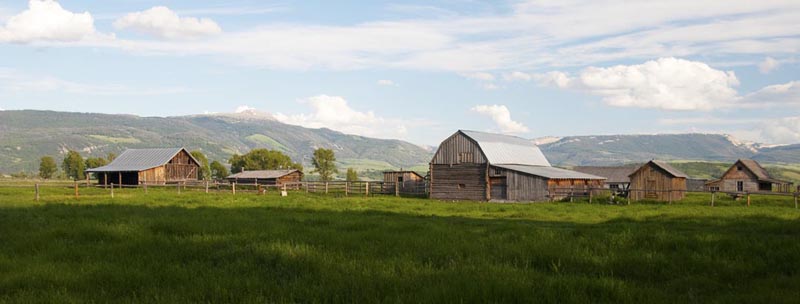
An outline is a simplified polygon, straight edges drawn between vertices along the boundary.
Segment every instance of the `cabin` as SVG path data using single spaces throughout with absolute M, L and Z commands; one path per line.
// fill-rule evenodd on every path
M 512 136 L 473 131 L 459 130 L 441 143 L 430 163 L 429 187 L 431 198 L 443 200 L 508 201 L 543 201 L 563 198 L 566 193 L 575 193 L 602 186 L 604 178 L 584 173 L 552 167 L 541 151 L 532 141 Z M 569 188 L 569 191 L 558 191 Z
M 788 181 L 779 180 L 771 177 L 769 173 L 756 161 L 749 159 L 739 159 L 724 173 L 720 179 L 712 180 L 705 184 L 708 191 L 737 192 L 747 192 L 751 193 L 758 192 L 790 192 L 792 188 L 793 183 Z
M 572 168 L 572 170 L 606 178 L 604 183 L 604 187 L 613 191 L 626 191 L 629 187 L 630 181 L 629 175 L 633 173 L 639 166 L 579 166 Z
M 156 149 L 128 149 L 121 154 L 106 166 L 86 170 L 85 172 L 95 174 L 99 184 L 135 185 L 144 184 L 160 184 L 175 183 L 198 180 L 198 175 L 200 168 L 199 162 L 184 148 L 158 148 Z M 87 173 L 87 181 L 89 176 Z
M 411 188 L 415 187 L 425 182 L 425 177 L 414 171 L 401 170 L 399 171 L 387 171 L 383 172 L 383 181 L 387 183 L 398 183 L 400 189 Z
M 688 176 L 665 162 L 656 160 L 651 160 L 629 175 L 630 181 L 630 189 L 629 198 L 634 201 L 641 200 L 670 201 L 677 201 L 684 198 L 687 188 L 687 180 Z
M 226 178 L 228 181 L 243 184 L 252 184 L 269 185 L 282 186 L 288 183 L 297 183 L 302 181 L 303 175 L 301 171 L 294 169 L 289 170 L 263 170 L 245 171 L 231 175 Z

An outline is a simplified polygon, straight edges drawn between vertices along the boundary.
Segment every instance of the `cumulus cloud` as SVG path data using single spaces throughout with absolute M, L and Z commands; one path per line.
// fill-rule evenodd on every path
M 731 71 L 723 71 L 714 69 L 702 62 L 671 58 L 658 59 L 635 65 L 619 65 L 605 68 L 599 67 L 589 67 L 581 71 L 577 76 L 573 77 L 561 72 L 553 72 L 533 75 L 532 78 L 543 84 L 580 90 L 595 95 L 601 96 L 606 104 L 618 107 L 627 107 L 650 108 L 668 110 L 709 110 L 730 105 L 740 99 L 734 87 L 740 85 L 736 75 Z
M 485 72 L 473 72 L 471 73 L 462 73 L 462 77 L 463 76 L 470 79 L 482 81 L 493 81 L 495 80 L 495 76 L 493 74 Z
M 119 19 L 114 22 L 114 26 L 118 29 L 130 29 L 162 38 L 169 39 L 190 39 L 219 34 L 223 31 L 218 24 L 212 20 L 207 18 L 180 17 L 177 13 L 164 6 L 157 6 L 144 11 L 130 13 Z
M 793 144 L 800 143 L 800 116 L 796 117 L 788 117 L 777 119 L 769 119 L 764 122 L 761 128 L 761 138 L 769 143 L 780 144 Z
M 516 121 L 512 120 L 510 110 L 504 105 L 498 105 L 479 105 L 472 108 L 470 110 L 476 113 L 490 117 L 501 131 L 504 133 L 524 133 L 529 132 L 528 127 Z
M 377 83 L 378 85 L 385 86 L 398 86 L 398 84 L 391 80 L 387 80 L 383 79 L 384 80 L 378 80 Z
M 766 57 L 758 66 L 760 72 L 764 74 L 767 74 L 776 69 L 779 67 L 780 63 L 779 61 L 771 57 Z
M 59 3 L 53 0 L 30 0 L 26 10 L 9 18 L 4 26 L 0 28 L 0 42 L 27 43 L 38 41 L 71 42 L 78 41 L 95 34 L 94 20 L 90 13 L 74 13 L 64 9 Z
M 781 84 L 770 85 L 747 95 L 743 98 L 741 104 L 748 107 L 780 106 L 783 105 L 800 105 L 800 81 L 792 81 L 787 83 Z
M 317 95 L 300 101 L 300 103 L 308 105 L 311 109 L 311 113 L 291 115 L 280 113 L 273 115 L 277 120 L 289 124 L 298 125 L 311 128 L 327 128 L 345 133 L 372 137 L 389 138 L 404 138 L 407 133 L 407 128 L 403 120 L 380 117 L 371 111 L 361 111 L 351 108 L 345 98 L 339 96 Z

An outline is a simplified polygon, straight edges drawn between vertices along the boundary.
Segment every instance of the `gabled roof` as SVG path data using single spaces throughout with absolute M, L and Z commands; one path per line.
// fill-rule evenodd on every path
M 294 169 L 288 170 L 263 170 L 245 171 L 231 175 L 226 178 L 231 179 L 273 179 L 282 177 L 290 174 L 296 172 L 303 173 L 298 170 Z
M 493 165 L 511 164 L 550 167 L 551 165 L 538 147 L 532 141 L 518 137 L 506 135 L 464 130 L 458 130 L 463 134 L 477 143 L 489 163 Z
M 524 173 L 536 176 L 544 177 L 550 179 L 580 179 L 603 180 L 606 178 L 585 173 L 553 167 L 543 166 L 515 165 L 495 165 L 494 166 L 510 170 Z
M 766 182 L 777 183 L 788 183 L 788 182 L 772 178 L 766 169 L 763 168 L 757 161 L 750 159 L 740 159 L 736 162 L 743 165 L 756 176 L 757 180 Z
M 634 175 L 635 173 L 639 171 L 646 166 L 651 165 L 661 169 L 666 172 L 673 177 L 680 178 L 688 178 L 688 175 L 677 169 L 673 167 L 667 163 L 659 160 L 652 160 L 647 163 L 629 175 L 630 176 Z
M 415 171 L 407 170 L 400 170 L 396 171 L 385 171 L 383 172 L 384 174 L 389 173 L 410 173 L 419 176 L 420 178 L 424 178 L 424 176 Z
M 195 163 L 200 164 L 185 148 L 157 148 L 155 149 L 129 149 L 125 151 L 116 158 L 108 165 L 96 168 L 86 170 L 86 172 L 135 172 L 142 171 L 165 165 L 182 151 L 186 151 L 189 156 Z
M 629 183 L 630 181 L 629 176 L 639 168 L 636 166 L 610 166 L 606 167 L 596 166 L 579 166 L 572 169 L 576 171 L 598 176 L 605 177 L 606 179 L 606 183 Z

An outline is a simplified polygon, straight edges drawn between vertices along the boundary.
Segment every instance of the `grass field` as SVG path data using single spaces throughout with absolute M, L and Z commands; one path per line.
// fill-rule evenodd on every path
M 708 206 L 709 195 L 695 193 L 677 204 L 635 203 L 629 206 L 585 203 L 490 204 L 467 202 L 453 203 L 389 197 L 336 198 L 296 193 L 282 199 L 273 192 L 267 195 L 187 192 L 177 194 L 175 189 L 117 190 L 113 200 L 104 189 L 82 189 L 82 199 L 75 201 L 70 188 L 43 187 L 41 202 L 34 202 L 32 187 L 0 187 L 0 302 L 112 302 L 116 303 L 169 302 L 514 302 L 708 303 L 758 302 L 797 303 L 800 298 L 800 211 L 795 209 L 791 198 L 754 196 L 751 208 L 740 201 L 721 199 L 714 208 Z

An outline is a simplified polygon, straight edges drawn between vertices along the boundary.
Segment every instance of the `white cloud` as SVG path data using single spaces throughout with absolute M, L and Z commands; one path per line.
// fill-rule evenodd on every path
M 164 6 L 157 6 L 144 11 L 130 13 L 119 19 L 114 22 L 114 26 L 118 29 L 130 29 L 162 38 L 171 39 L 192 39 L 207 36 L 220 34 L 222 30 L 218 24 L 212 20 L 207 18 L 180 17 L 177 13 Z
M 32 75 L 28 75 L 12 69 L 8 69 L 0 68 L 0 91 L 26 92 L 48 92 L 52 91 L 83 95 L 105 95 L 109 96 L 122 95 L 138 96 L 172 94 L 183 93 L 191 90 L 181 87 L 172 87 L 150 88 L 131 87 L 126 85 L 118 84 L 93 84 L 66 80 L 51 76 Z
M 672 58 L 661 58 L 636 65 L 619 65 L 606 68 L 589 67 L 581 71 L 575 78 L 561 72 L 552 72 L 532 77 L 541 83 L 564 88 L 568 87 L 601 96 L 606 104 L 618 107 L 627 107 L 650 108 L 668 110 L 708 110 L 731 105 L 740 98 L 734 87 L 740 84 L 733 71 L 716 70 L 701 62 Z
M 793 144 L 800 143 L 800 116 L 796 117 L 787 117 L 779 119 L 771 119 L 767 120 L 762 124 L 760 137 L 767 142 L 775 144 Z
M 503 133 L 524 133 L 529 132 L 529 128 L 521 123 L 512 120 L 510 110 L 504 105 L 498 105 L 479 105 L 472 108 L 470 110 L 476 113 L 490 117 Z
M 70 42 L 78 41 L 95 34 L 94 21 L 90 13 L 74 13 L 62 8 L 60 4 L 53 0 L 29 0 L 28 9 L 9 18 L 4 26 L 0 28 L 0 42 L 27 43 L 38 41 Z
M 504 74 L 503 78 L 508 81 L 528 81 L 532 80 L 532 76 L 530 74 L 518 71 L 514 71 L 514 72 Z
M 235 110 L 235 113 L 244 113 L 249 112 L 256 111 L 258 110 L 254 108 L 247 105 L 240 105 L 242 106 L 238 106 Z
M 382 80 L 378 80 L 376 83 L 379 85 L 384 86 L 399 86 L 398 84 L 391 80 L 387 80 L 383 79 Z
M 760 72 L 764 74 L 766 74 L 778 68 L 780 64 L 780 62 L 775 59 L 771 57 L 766 57 L 758 66 Z
M 470 79 L 482 81 L 493 81 L 495 80 L 495 76 L 493 74 L 485 72 L 473 72 L 471 73 L 462 73 L 462 77 L 463 76 Z
M 280 122 L 312 128 L 327 128 L 349 134 L 383 138 L 404 138 L 407 134 L 407 126 L 403 120 L 380 117 L 371 111 L 364 112 L 352 108 L 344 98 L 339 96 L 319 95 L 299 101 L 311 107 L 312 113 L 291 115 L 278 113 L 273 116 Z
M 742 101 L 743 105 L 750 107 L 781 106 L 779 105 L 800 105 L 800 81 L 793 81 L 783 84 L 769 85 L 755 92 L 749 94 L 744 97 Z

